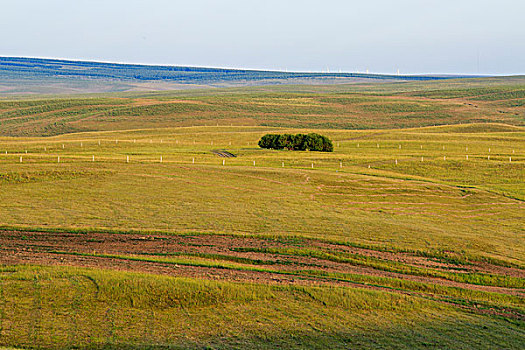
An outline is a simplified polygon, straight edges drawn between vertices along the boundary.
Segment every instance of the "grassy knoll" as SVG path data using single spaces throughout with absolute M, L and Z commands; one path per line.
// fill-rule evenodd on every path
M 78 348 L 204 348 L 345 348 L 352 347 L 383 348 L 419 348 L 423 346 L 439 348 L 518 348 L 524 333 L 518 322 L 501 318 L 471 314 L 449 306 L 430 301 L 391 293 L 338 287 L 305 287 L 217 282 L 63 267 L 46 268 L 28 267 L 3 267 L 0 272 L 1 302 L 3 310 L 0 339 L 6 346 L 61 348 L 72 345 Z

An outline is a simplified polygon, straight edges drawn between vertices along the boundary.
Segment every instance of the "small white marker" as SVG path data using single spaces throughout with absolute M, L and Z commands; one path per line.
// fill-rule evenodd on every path
M 57 163 L 60 163 L 60 156 L 58 156 L 57 159 Z
M 491 151 L 490 147 L 488 150 L 489 154 Z
M 82 149 L 83 146 L 83 143 L 81 141 L 80 145 Z
M 255 160 L 254 162 L 253 160 L 253 166 L 257 165 L 256 164 Z
M 95 160 L 95 156 L 93 154 L 92 158 L 92 162 L 96 161 Z
M 443 157 L 444 161 L 446 160 L 446 156 Z
M 126 162 L 129 163 L 129 154 L 126 159 Z
M 65 147 L 65 145 L 63 143 L 62 146 L 63 150 Z
M 23 159 L 21 155 L 20 158 L 20 163 L 24 162 L 23 161 L 22 159 Z
M 466 160 L 468 160 L 468 155 L 466 155 Z
M 399 149 L 401 149 L 401 145 L 399 145 Z
M 195 158 L 192 158 L 192 164 L 196 163 L 195 162 Z
M 398 164 L 398 160 L 396 158 L 395 162 L 396 166 Z
M 98 145 L 100 146 L 101 145 L 101 141 L 99 139 L 98 141 Z
M 422 149 L 422 145 L 420 145 L 420 149 Z
M 340 168 L 342 168 L 342 162 L 340 162 Z
M 223 158 L 222 163 L 222 165 L 225 165 L 225 160 Z
M 490 160 L 490 154 L 488 157 L 488 160 Z
M 314 168 L 314 164 L 312 162 L 311 166 L 312 170 Z
M 370 165 L 368 165 L 369 170 L 370 169 Z
M 282 162 L 282 167 L 284 167 L 284 162 Z
M 160 163 L 164 162 L 163 161 L 163 157 L 161 155 L 160 157 Z
M 424 160 L 424 157 L 421 157 L 421 162 L 425 161 Z
M 377 148 L 379 148 L 379 144 L 377 144 Z
M 509 162 L 513 161 L 512 160 L 510 156 L 509 158 Z

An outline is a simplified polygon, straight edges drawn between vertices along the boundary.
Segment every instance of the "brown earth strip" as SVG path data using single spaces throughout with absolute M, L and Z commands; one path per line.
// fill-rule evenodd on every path
M 451 264 L 405 253 L 393 253 L 313 241 L 281 242 L 274 240 L 214 235 L 198 235 L 194 236 L 172 235 L 150 235 L 99 233 L 56 233 L 9 231 L 0 231 L 0 264 L 35 264 L 54 265 L 69 264 L 114 269 L 129 266 L 144 272 L 170 274 L 175 276 L 204 277 L 212 270 L 221 278 L 236 280 L 249 279 L 288 280 L 306 279 L 312 281 L 326 281 L 322 278 L 293 276 L 277 273 L 257 271 L 247 271 L 196 266 L 178 266 L 175 270 L 173 264 L 145 261 L 134 261 L 115 258 L 61 254 L 56 252 L 70 253 L 133 256 L 150 259 L 159 259 L 173 258 L 183 259 L 193 256 L 198 259 L 200 254 L 210 254 L 202 257 L 213 262 L 213 254 L 218 255 L 216 260 L 227 262 L 230 258 L 233 262 L 275 271 L 298 273 L 302 270 L 314 270 L 324 272 L 336 272 L 402 279 L 453 287 L 515 295 L 525 295 L 521 289 L 479 285 L 457 282 L 433 277 L 409 275 L 341 262 L 336 262 L 308 256 L 297 256 L 257 252 L 266 249 L 313 248 L 323 251 L 343 252 L 376 258 L 386 261 L 403 263 L 407 265 L 457 273 L 474 272 L 490 273 L 525 278 L 525 272 L 521 269 L 496 266 L 485 263 L 473 263 L 469 265 L 461 265 Z M 340 284 L 340 281 L 332 280 L 331 284 Z

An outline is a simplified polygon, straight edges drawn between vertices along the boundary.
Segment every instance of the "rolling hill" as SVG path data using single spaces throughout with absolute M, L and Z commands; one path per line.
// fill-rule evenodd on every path
M 39 94 L 63 93 L 113 92 L 118 91 L 186 89 L 198 87 L 270 85 L 281 84 L 335 84 L 365 82 L 379 82 L 437 80 L 456 78 L 460 76 L 390 75 L 350 73 L 328 73 L 292 72 L 196 67 L 145 65 L 63 60 L 34 58 L 12 57 L 0 57 L 0 94 L 41 93 Z
M 287 78 L 296 73 L 168 69 L 88 63 L 23 62 L 1 74 L 14 88 L 0 98 L 0 349 L 40 348 L 49 349 L 403 349 L 521 349 L 525 333 L 525 245 L 523 224 L 525 193 L 525 77 L 413 80 L 359 78 L 362 83 L 317 85 L 298 82 L 323 82 L 321 77 Z M 320 133 L 333 140 L 334 152 L 295 151 L 262 149 L 256 144 L 265 133 Z M 126 91 L 160 87 L 193 87 L 177 91 Z M 241 86 L 252 77 L 251 83 L 269 84 L 297 80 L 295 85 Z M 80 94 L 17 94 L 56 91 Z M 92 87 L 109 93 L 88 94 Z

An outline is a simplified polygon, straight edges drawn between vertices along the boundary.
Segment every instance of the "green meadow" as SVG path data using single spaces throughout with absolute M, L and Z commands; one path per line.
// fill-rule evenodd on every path
M 68 96 L 45 96 L 0 100 L 0 238 L 0 338 L 0 346 L 19 348 L 142 349 L 201 349 L 346 348 L 401 349 L 405 348 L 520 349 L 524 338 L 525 246 L 525 96 L 524 79 L 519 77 L 412 83 L 261 87 L 171 92 Z M 256 142 L 266 133 L 302 133 L 317 132 L 333 140 L 334 153 L 260 149 Z M 55 240 L 56 234 L 82 239 L 82 243 Z M 218 157 L 216 150 L 230 152 L 236 157 Z M 167 244 L 176 239 L 177 249 Z

